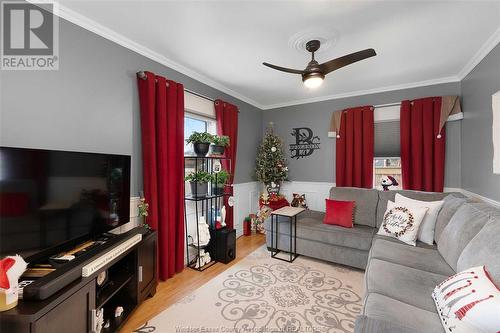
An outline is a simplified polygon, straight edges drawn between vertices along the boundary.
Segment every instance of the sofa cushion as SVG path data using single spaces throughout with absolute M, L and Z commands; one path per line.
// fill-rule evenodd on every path
M 445 280 L 449 276 L 424 271 L 387 261 L 373 258 L 369 261 L 365 276 L 367 292 L 372 293 L 374 292 L 380 294 L 396 299 L 400 301 L 431 312 L 435 311 L 435 305 L 431 295 L 436 285 Z
M 356 318 L 355 323 L 355 328 L 354 333 L 419 333 L 422 331 L 403 326 L 394 322 L 389 321 L 381 318 L 377 319 L 365 316 L 366 315 L 361 315 Z
M 454 195 L 449 195 L 444 198 L 444 203 L 442 208 L 438 215 L 436 222 L 435 230 L 434 239 L 437 243 L 442 232 L 453 216 L 462 204 L 466 202 L 466 198 L 459 198 Z
M 379 238 L 373 240 L 369 258 L 370 260 L 374 258 L 380 259 L 401 265 L 429 272 L 447 276 L 455 274 L 455 272 L 443 259 L 436 249 L 409 246 L 399 242 L 395 242 Z
M 457 262 L 463 250 L 467 245 L 478 233 L 484 226 L 490 217 L 484 210 L 486 204 L 482 203 L 464 203 L 457 211 L 443 231 L 438 242 L 438 250 L 449 265 L 457 272 Z
M 378 200 L 378 191 L 375 189 L 368 189 L 344 187 L 332 187 L 330 190 L 330 199 L 348 201 L 356 201 L 356 206 L 354 216 L 354 223 L 360 225 L 375 227 L 375 219 Z
M 377 208 L 377 227 L 382 223 L 384 213 L 385 213 L 388 201 L 394 201 L 396 193 L 399 193 L 404 196 L 412 199 L 424 201 L 435 201 L 442 200 L 451 193 L 425 192 L 419 191 L 401 190 L 393 190 L 389 191 L 378 191 L 379 196 L 379 200 Z M 463 195 L 459 193 L 452 193 L 456 196 L 463 197 Z
M 397 243 L 401 243 L 402 242 L 394 238 L 386 236 L 375 234 L 372 242 L 377 239 L 381 239 Z M 429 245 L 417 240 L 416 247 L 431 249 L 437 249 L 437 245 L 433 244 L 434 245 Z
M 412 305 L 381 294 L 369 292 L 365 300 L 363 315 L 375 319 L 381 319 L 402 327 L 413 329 L 418 332 L 433 333 L 435 332 L 444 333 L 439 317 L 435 311 L 429 311 L 413 306 Z M 396 332 L 405 332 L 404 330 L 402 331 L 393 331 Z
M 482 229 L 469 243 L 462 252 L 457 263 L 457 271 L 462 271 L 475 266 L 485 265 L 492 278 L 498 287 L 500 284 L 500 242 L 499 238 L 500 232 L 500 219 L 492 217 L 486 225 Z
M 323 224 L 323 221 L 325 213 L 308 210 L 297 217 L 297 237 L 322 243 L 347 247 L 367 251 L 370 249 L 374 231 L 372 227 L 361 225 L 356 225 L 352 228 L 346 228 L 334 225 Z M 279 223 L 279 230 L 280 234 L 289 235 L 290 231 L 289 222 L 289 218 L 282 218 Z M 270 232 L 270 221 L 266 221 L 266 229 Z

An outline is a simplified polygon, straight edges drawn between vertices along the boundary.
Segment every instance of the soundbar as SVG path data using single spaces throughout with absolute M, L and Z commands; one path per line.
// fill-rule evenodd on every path
M 137 234 L 122 243 L 107 252 L 91 262 L 82 267 L 82 277 L 87 277 L 91 275 L 106 265 L 119 256 L 138 243 L 142 240 L 142 234 Z
M 82 267 L 88 266 L 108 255 L 115 254 L 115 259 L 128 250 L 136 244 L 141 241 L 142 237 L 141 228 L 135 228 L 122 234 L 116 235 L 108 240 L 102 245 L 89 251 L 89 253 L 80 256 L 45 276 L 38 279 L 23 289 L 23 300 L 42 300 L 46 299 L 77 279 L 81 278 L 85 278 Z M 107 262 L 114 261 L 110 256 Z M 94 271 L 100 269 L 95 266 Z M 126 243 L 126 249 L 122 247 Z M 107 264 L 102 264 L 101 268 Z M 120 248 L 119 251 L 114 249 Z

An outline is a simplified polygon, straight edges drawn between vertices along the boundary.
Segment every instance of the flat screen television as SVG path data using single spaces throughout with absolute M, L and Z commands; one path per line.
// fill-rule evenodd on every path
M 9 254 L 19 254 L 26 258 L 73 240 L 96 237 L 129 221 L 130 209 L 130 156 L 94 153 L 4 147 L 0 146 L 0 257 Z

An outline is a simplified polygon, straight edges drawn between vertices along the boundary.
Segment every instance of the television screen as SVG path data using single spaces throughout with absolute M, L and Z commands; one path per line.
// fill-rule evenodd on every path
M 17 254 L 27 257 L 46 249 L 83 236 L 96 236 L 128 222 L 130 211 L 130 156 L 17 148 L 0 147 L 0 255 Z

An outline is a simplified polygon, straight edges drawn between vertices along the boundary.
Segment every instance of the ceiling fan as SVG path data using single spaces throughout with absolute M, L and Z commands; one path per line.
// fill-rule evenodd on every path
M 320 86 L 327 74 L 340 68 L 376 55 L 375 49 L 367 49 L 349 54 L 326 62 L 320 65 L 314 58 L 314 53 L 319 49 L 321 44 L 319 40 L 311 40 L 306 43 L 306 50 L 312 53 L 312 59 L 304 70 L 291 69 L 274 65 L 265 62 L 262 64 L 273 69 L 294 74 L 299 74 L 302 76 L 302 80 L 305 86 L 309 88 L 315 88 Z

